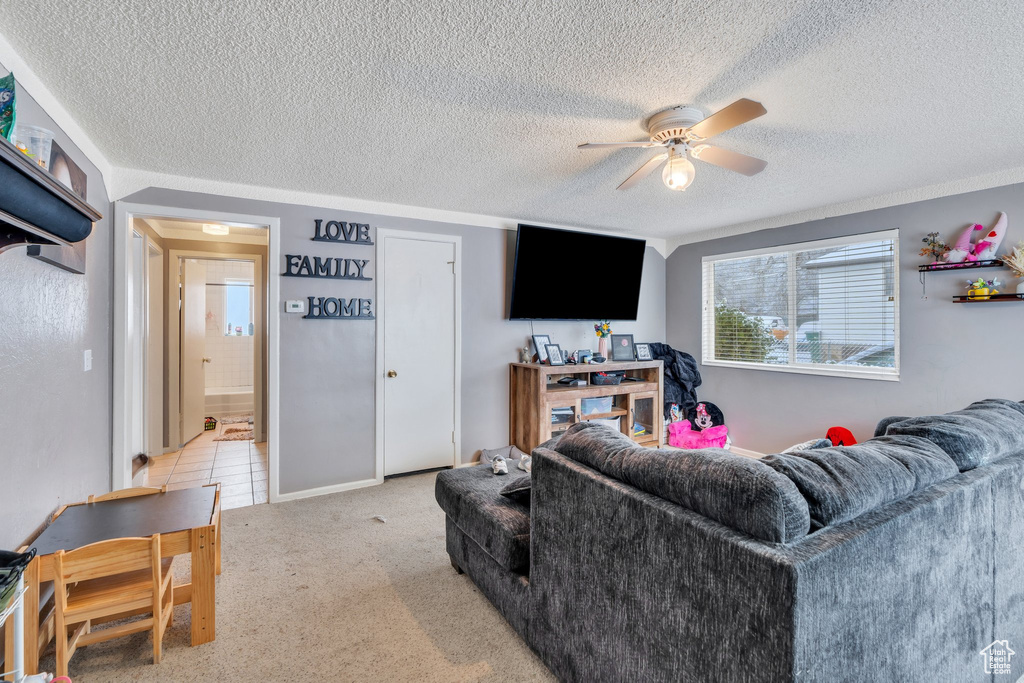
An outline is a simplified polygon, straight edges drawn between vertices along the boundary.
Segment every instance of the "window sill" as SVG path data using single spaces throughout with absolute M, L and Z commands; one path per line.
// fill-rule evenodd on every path
M 817 375 L 858 379 L 863 379 L 885 381 L 900 381 L 899 371 L 890 369 L 873 369 L 864 367 L 848 366 L 792 365 L 778 365 L 732 361 L 704 360 L 700 363 L 705 366 L 725 367 L 750 370 L 759 370 L 797 374 Z

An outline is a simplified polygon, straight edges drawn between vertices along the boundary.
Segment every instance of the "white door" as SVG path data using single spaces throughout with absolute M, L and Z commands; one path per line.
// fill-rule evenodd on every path
M 146 316 L 148 325 L 147 370 L 146 374 L 147 400 L 147 453 L 151 456 L 162 455 L 164 446 L 164 416 L 166 412 L 164 405 L 164 312 L 165 308 L 163 252 L 150 244 L 148 254 L 148 283 Z
M 384 474 L 388 475 L 455 465 L 456 396 L 456 313 L 455 242 L 433 241 L 386 236 L 383 247 L 384 267 L 382 324 L 384 369 Z
M 203 432 L 204 427 L 205 397 L 206 309 L 206 265 L 201 261 L 183 258 L 181 274 L 181 340 L 180 385 L 181 442 L 186 443 Z

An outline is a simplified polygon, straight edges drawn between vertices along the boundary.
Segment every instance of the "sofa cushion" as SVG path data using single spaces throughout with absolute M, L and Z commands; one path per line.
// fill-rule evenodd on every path
M 921 437 L 937 445 L 953 459 L 960 471 L 967 471 L 994 461 L 1014 453 L 1024 452 L 1024 404 L 1004 399 L 987 399 L 973 403 L 965 409 L 943 415 L 916 417 L 889 424 L 886 429 L 886 436 L 905 435 Z
M 500 495 L 504 496 L 512 500 L 523 504 L 529 507 L 532 487 L 532 479 L 529 475 L 525 477 L 516 477 L 500 490 Z
M 438 474 L 435 485 L 435 497 L 440 506 L 452 521 L 502 567 L 510 571 L 521 572 L 529 567 L 530 525 L 529 507 L 500 495 L 501 489 L 513 481 L 530 478 L 525 472 L 511 467 L 508 475 L 495 475 L 487 463 L 478 466 L 444 470 Z
M 811 528 L 808 507 L 793 482 L 756 460 L 731 454 L 721 449 L 686 450 L 652 449 L 639 447 L 629 438 L 610 427 L 591 423 L 580 423 L 569 428 L 554 449 L 565 456 L 639 489 L 675 503 L 729 527 L 766 541 L 788 543 L 805 536 Z
M 903 498 L 934 483 L 954 477 L 959 473 L 955 463 L 941 448 L 923 438 L 908 436 L 887 436 L 854 445 L 793 452 L 766 456 L 760 462 L 792 480 L 808 503 L 812 523 L 818 528 L 844 522 L 886 504 Z

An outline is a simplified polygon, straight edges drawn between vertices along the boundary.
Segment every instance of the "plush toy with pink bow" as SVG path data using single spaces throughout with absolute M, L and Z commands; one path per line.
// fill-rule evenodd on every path
M 1000 212 L 998 217 L 993 226 L 987 230 L 982 224 L 974 224 L 965 230 L 952 248 L 945 255 L 945 263 L 961 263 L 995 259 L 998 250 L 1005 236 L 1008 221 L 1005 212 Z
M 679 448 L 690 449 L 715 448 L 722 448 L 726 445 L 728 436 L 728 429 L 724 423 L 724 416 L 722 412 L 715 404 L 707 402 L 698 403 L 691 418 L 672 423 L 668 426 L 669 436 L 669 445 Z

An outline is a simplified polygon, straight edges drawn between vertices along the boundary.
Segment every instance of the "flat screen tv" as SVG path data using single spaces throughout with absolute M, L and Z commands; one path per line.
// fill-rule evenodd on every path
M 626 238 L 520 224 L 518 228 L 509 315 L 511 320 L 636 320 L 637 315 L 646 242 L 641 239 Z

